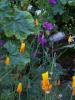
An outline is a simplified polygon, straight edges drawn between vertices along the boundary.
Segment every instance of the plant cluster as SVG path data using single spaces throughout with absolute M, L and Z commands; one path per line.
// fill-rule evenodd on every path
M 67 71 L 71 69 L 71 68 L 65 69 L 66 66 L 62 66 L 61 62 L 61 58 L 62 59 L 65 59 L 65 52 L 67 56 L 68 54 L 68 50 L 74 51 L 75 47 L 75 38 L 74 34 L 75 30 L 75 12 L 74 14 L 75 8 L 75 0 L 0 0 L 0 100 L 52 100 L 74 100 L 75 98 L 75 77 L 74 73 L 75 69 L 73 68 L 71 79 L 67 81 L 63 80 L 62 77 L 63 76 L 67 75 Z M 64 54 L 63 58 L 62 57 Z M 64 61 L 67 62 L 69 61 Z

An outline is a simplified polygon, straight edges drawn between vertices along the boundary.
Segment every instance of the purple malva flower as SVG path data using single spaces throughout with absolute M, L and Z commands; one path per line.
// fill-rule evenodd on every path
M 38 36 L 38 42 L 43 46 L 47 44 L 47 41 L 45 37 L 43 37 L 45 36 L 40 33 Z
M 54 25 L 53 24 L 46 21 L 46 22 L 43 23 L 43 28 L 49 30 L 47 31 L 51 31 L 54 27 Z
M 54 25 L 52 23 L 48 23 L 47 26 L 47 28 L 50 32 L 54 27 Z
M 54 5 L 57 3 L 57 0 L 48 0 L 49 4 Z
M 4 40 L 0 40 L 0 46 L 2 46 L 6 43 L 5 42 Z

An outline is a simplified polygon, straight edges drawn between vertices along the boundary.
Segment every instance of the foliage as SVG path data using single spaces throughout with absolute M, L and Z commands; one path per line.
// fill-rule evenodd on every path
M 46 99 L 51 100 L 61 100 L 59 99 L 66 100 L 71 100 L 75 98 L 72 94 L 72 86 L 69 85 L 72 83 L 72 78 L 70 79 L 71 83 L 68 81 L 69 82 L 64 82 L 61 77 L 66 74 L 67 71 L 64 69 L 60 62 L 60 59 L 65 52 L 67 52 L 70 48 L 74 50 L 75 46 L 74 41 L 70 41 L 73 43 L 68 44 L 68 39 L 69 35 L 72 35 L 73 40 L 74 39 L 75 25 L 75 16 L 74 12 L 75 8 L 75 0 L 55 0 L 57 1 L 55 5 L 49 4 L 48 0 L 0 0 L 0 100 L 42 100 Z M 50 81 L 52 85 L 52 92 L 51 90 L 49 94 L 43 92 L 41 87 L 42 73 L 46 72 L 47 70 L 49 73 L 49 78 L 52 78 L 48 81 Z M 43 22 L 47 22 L 52 23 L 54 28 L 51 30 L 44 29 L 43 24 Z M 23 86 L 23 90 L 20 96 L 18 94 L 16 90 L 19 82 L 21 82 Z M 27 43 L 26 44 L 24 55 L 20 53 L 20 48 L 21 42 Z M 7 56 L 8 56 L 10 60 L 10 64 L 5 64 L 5 61 Z M 61 85 L 59 86 L 56 85 L 57 80 L 61 80 Z M 44 45 L 42 45 L 43 40 L 44 41 L 47 40 L 47 43 Z M 38 41 L 39 37 L 39 34 L 42 34 L 40 41 Z M 39 11 L 39 9 L 41 13 L 39 15 L 35 12 Z M 36 28 L 36 18 L 38 21 L 38 25 Z M 29 5 L 33 6 L 28 10 Z M 61 33 L 62 37 L 59 37 Z M 49 25 L 50 25 L 51 24 L 46 23 Z

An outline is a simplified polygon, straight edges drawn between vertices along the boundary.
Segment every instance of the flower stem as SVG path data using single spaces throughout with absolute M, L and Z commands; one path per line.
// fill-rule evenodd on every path
M 72 100 L 72 94 L 70 99 L 71 100 Z
M 21 100 L 21 96 L 19 92 L 19 100 Z

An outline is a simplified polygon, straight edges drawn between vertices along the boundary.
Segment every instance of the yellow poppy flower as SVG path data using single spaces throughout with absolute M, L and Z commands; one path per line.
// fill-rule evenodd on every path
M 17 88 L 17 92 L 20 94 L 22 91 L 22 83 L 19 83 Z
M 5 64 L 8 65 L 10 64 L 10 58 L 7 56 L 5 60 Z
M 20 53 L 23 54 L 24 54 L 25 49 L 26 45 L 25 42 L 22 42 L 20 48 Z

